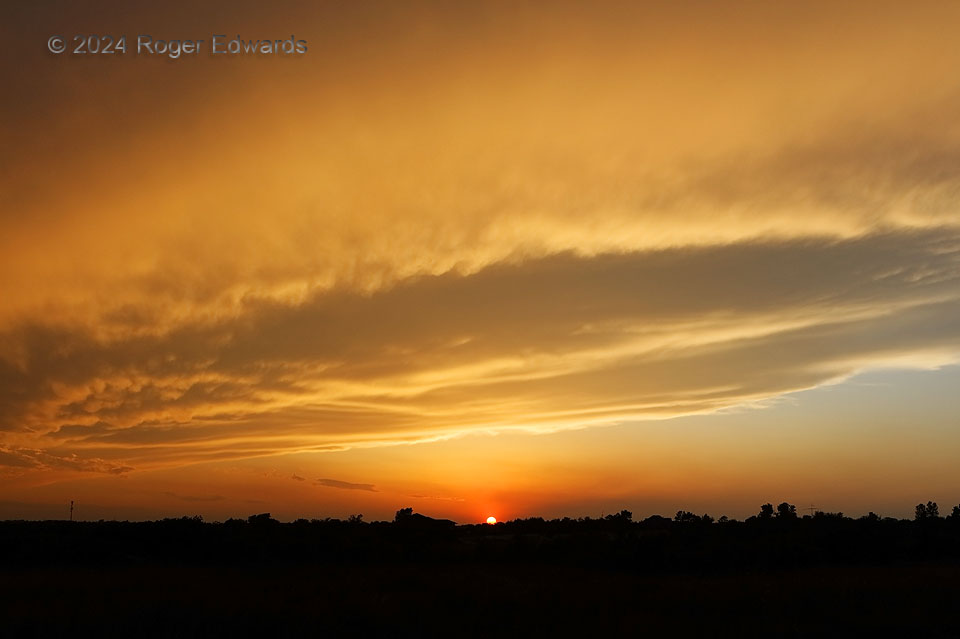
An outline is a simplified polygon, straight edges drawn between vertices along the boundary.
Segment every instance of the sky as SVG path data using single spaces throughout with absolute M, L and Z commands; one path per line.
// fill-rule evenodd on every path
M 78 518 L 139 519 L 196 514 L 215 520 L 267 511 L 282 519 L 348 516 L 388 520 L 401 507 L 462 522 L 534 516 L 596 516 L 628 508 L 636 518 L 685 510 L 742 518 L 781 500 L 821 510 L 908 516 L 917 502 L 960 503 L 960 273 L 960 48 L 955 41 L 960 5 L 949 2 L 610 2 L 107 2 L 38 2 L 0 8 L 0 456 L 0 518 L 65 518 L 74 499 Z M 306 53 L 210 55 L 212 36 L 305 41 Z M 205 40 L 200 52 L 175 58 L 135 52 L 139 34 L 167 40 Z M 127 35 L 124 55 L 72 54 L 74 34 Z M 47 51 L 52 34 L 68 40 L 67 53 Z

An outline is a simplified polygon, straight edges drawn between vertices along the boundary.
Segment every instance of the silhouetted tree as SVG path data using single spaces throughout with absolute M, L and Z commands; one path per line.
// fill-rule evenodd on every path
M 937 503 L 930 501 L 928 501 L 926 505 L 922 504 L 918 504 L 915 509 L 915 520 L 918 521 L 939 518 L 939 509 Z
M 353 514 L 348 517 L 348 522 L 353 524 L 357 524 L 362 523 L 363 515 L 361 514 Z
M 844 516 L 842 512 L 833 512 L 815 511 L 813 518 L 816 519 L 828 519 L 843 520 Z
M 198 525 L 203 523 L 203 518 L 199 514 L 194 516 L 183 516 L 179 518 L 165 518 L 161 521 L 169 524 L 182 525 Z
M 770 519 L 773 517 L 774 509 L 772 504 L 768 503 L 762 505 L 760 512 L 758 516 L 759 519 Z
M 960 520 L 960 505 L 956 505 L 958 506 L 953 506 L 951 514 L 949 517 L 950 519 L 959 520 Z
M 783 501 L 777 507 L 777 511 L 776 516 L 781 519 L 797 519 L 796 506 Z
M 674 518 L 674 522 L 691 523 L 713 523 L 714 519 L 708 514 L 700 516 L 688 511 L 681 511 L 683 510 L 677 512 Z
M 413 513 L 413 509 L 410 507 L 402 508 L 396 511 L 394 522 L 400 522 L 406 518 L 410 517 Z
M 644 519 L 642 523 L 648 527 L 663 528 L 667 527 L 671 521 L 669 519 L 660 515 L 655 514 L 648 517 Z
M 629 523 L 632 519 L 632 512 L 625 510 L 621 510 L 619 513 L 607 515 L 604 518 L 605 520 L 610 521 L 615 521 L 625 523 Z

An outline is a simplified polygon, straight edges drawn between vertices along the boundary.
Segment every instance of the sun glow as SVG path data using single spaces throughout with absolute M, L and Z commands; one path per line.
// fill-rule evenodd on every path
M 497 520 L 494 516 L 490 516 L 486 519 L 486 523 L 492 525 L 497 523 Z

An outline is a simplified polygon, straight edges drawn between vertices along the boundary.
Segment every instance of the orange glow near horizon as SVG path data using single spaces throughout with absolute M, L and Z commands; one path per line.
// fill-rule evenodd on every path
M 114 1 L 92 17 L 80 7 L 19 6 L 9 38 L 17 54 L 2 61 L 0 219 L 0 517 L 56 517 L 74 499 L 78 518 L 151 518 L 193 512 L 219 519 L 269 510 L 282 518 L 338 516 L 389 520 L 400 507 L 465 522 L 533 516 L 592 516 L 629 509 L 638 517 L 684 509 L 743 517 L 766 501 L 815 502 L 827 510 L 904 512 L 931 498 L 955 503 L 960 486 L 957 382 L 960 378 L 960 222 L 956 201 L 960 49 L 947 25 L 960 23 L 960 5 L 814 1 L 791 7 L 741 0 L 730 3 L 562 2 L 535 8 L 509 3 L 280 2 L 278 6 L 215 1 L 186 12 Z M 204 38 L 225 28 L 248 37 L 304 37 L 310 51 L 292 58 L 56 56 L 41 46 L 52 33 L 152 31 L 154 37 Z

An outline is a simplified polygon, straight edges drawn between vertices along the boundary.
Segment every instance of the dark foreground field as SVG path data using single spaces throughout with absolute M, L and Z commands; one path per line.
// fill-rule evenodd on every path
M 855 636 L 960 637 L 957 603 L 960 599 L 960 525 L 950 520 L 919 522 L 826 518 L 712 524 L 651 519 L 637 523 L 625 519 L 555 522 L 532 520 L 494 526 L 451 526 L 425 519 L 386 523 L 320 521 L 283 524 L 264 519 L 208 525 L 192 519 L 139 523 L 0 522 L 5 560 L 0 575 L 0 612 L 4 636 L 163 636 L 172 637 L 255 636 L 560 635 L 784 636 L 789 637 Z
M 773 636 L 796 637 L 851 636 L 957 637 L 960 632 L 956 609 L 960 596 L 960 567 L 955 565 L 919 564 L 882 567 L 824 567 L 731 575 L 642 575 L 579 567 L 463 564 L 451 565 L 384 564 L 373 566 L 313 566 L 251 567 L 146 565 L 16 571 L 5 573 L 2 590 L 5 637 L 133 636 L 194 637 L 233 636 L 300 637 L 306 636 L 521 635 L 595 636 L 599 633 L 640 636 Z

